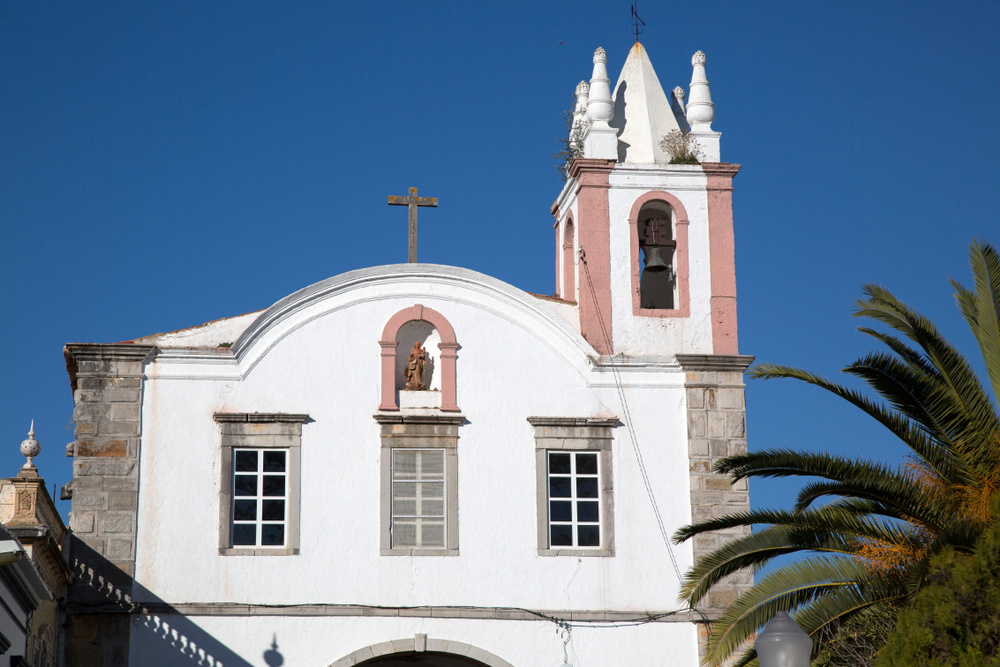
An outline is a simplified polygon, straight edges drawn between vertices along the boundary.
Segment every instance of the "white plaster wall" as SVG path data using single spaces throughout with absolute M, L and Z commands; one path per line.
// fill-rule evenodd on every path
M 678 582 L 641 477 L 632 441 L 624 425 L 614 429 L 615 557 L 538 557 L 535 443 L 528 416 L 599 417 L 624 415 L 613 374 L 590 367 L 588 344 L 544 303 L 495 280 L 465 270 L 417 265 L 406 276 L 348 279 L 327 294 L 304 293 L 261 317 L 272 325 L 242 338 L 233 357 L 229 351 L 166 350 L 146 369 L 136 559 L 137 601 L 258 603 L 263 604 L 339 603 L 402 606 L 431 605 L 507 606 L 551 610 L 677 610 Z M 468 422 L 458 428 L 459 557 L 379 556 L 380 436 L 373 416 L 379 402 L 380 353 L 378 342 L 387 319 L 416 302 L 438 311 L 450 320 L 458 340 L 458 403 Z M 310 414 L 311 421 L 302 426 L 300 555 L 291 556 L 219 556 L 220 431 L 212 416 L 217 412 L 281 412 Z M 639 445 L 668 532 L 690 521 L 684 387 L 680 368 L 637 368 L 621 374 Z M 247 620 L 208 619 L 227 643 L 245 635 L 254 651 L 270 630 L 250 631 Z M 549 639 L 555 633 L 549 624 L 519 623 L 517 633 L 529 628 Z M 692 563 L 689 546 L 674 547 L 682 571 Z M 528 649 L 514 665 L 542 665 Z M 656 664 L 644 661 L 599 660 L 582 664 Z M 397 637 L 373 632 L 371 643 Z M 298 618 L 282 628 L 307 623 Z M 138 638 L 133 651 L 146 651 Z M 319 631 L 313 643 L 331 633 Z
M 177 619 L 170 617 L 133 617 L 131 635 L 131 663 L 152 667 L 168 667 L 193 664 L 185 652 L 194 654 L 202 665 L 222 664 L 226 667 L 267 667 L 263 654 L 276 643 L 284 665 L 299 667 L 325 667 L 359 649 L 389 640 L 412 639 L 417 632 L 431 639 L 445 639 L 477 647 L 518 667 L 554 667 L 564 663 L 563 640 L 552 622 L 452 619 L 329 617 L 203 617 Z M 698 665 L 694 625 L 686 623 L 654 623 L 637 626 L 611 628 L 573 627 L 566 648 L 569 663 L 575 667 Z
M 0 598 L 3 608 L 0 612 L 0 632 L 11 642 L 11 646 L 6 655 L 19 655 L 24 656 L 26 652 L 26 633 L 20 624 L 26 624 L 29 612 L 24 612 L 12 592 L 7 586 L 0 586 Z M 16 617 L 11 611 L 16 610 Z
M 679 165 L 618 165 L 609 176 L 610 243 L 613 329 L 616 351 L 631 355 L 671 355 L 679 353 L 711 354 L 712 350 L 712 336 L 710 315 L 711 277 L 707 215 L 707 180 L 700 167 Z M 637 199 L 648 192 L 657 190 L 669 192 L 680 200 L 688 215 L 688 269 L 690 304 L 689 318 L 669 317 L 636 317 L 632 315 L 631 232 L 628 220 L 631 209 Z
M 674 609 L 678 587 L 641 478 L 626 427 L 614 429 L 615 558 L 539 557 L 536 553 L 534 438 L 527 416 L 623 416 L 612 375 L 588 371 L 583 340 L 538 303 L 532 312 L 519 312 L 520 304 L 458 284 L 435 286 L 433 297 L 417 284 L 383 283 L 311 304 L 271 330 L 257 341 L 266 349 L 249 368 L 249 357 L 210 369 L 217 379 L 200 379 L 206 359 L 151 365 L 144 397 L 136 578 L 152 595 L 168 601 L 327 602 L 386 604 L 489 605 L 585 609 Z M 379 337 L 386 321 L 396 312 L 416 303 L 436 309 L 450 319 L 462 348 L 458 352 L 458 402 L 469 422 L 459 428 L 459 537 L 460 557 L 379 557 L 379 427 L 372 418 L 379 400 Z M 288 412 L 309 414 L 313 420 L 303 426 L 302 444 L 300 556 L 219 556 L 220 435 L 214 412 Z M 629 402 L 639 441 L 668 528 L 672 531 L 689 520 L 683 377 L 678 373 L 625 373 Z M 302 572 L 346 572 L 350 576 L 301 576 Z M 505 572 L 517 572 L 522 585 L 510 588 Z M 682 568 L 691 560 L 686 548 L 677 549 Z M 192 572 L 189 562 L 205 564 Z
M 185 329 L 164 333 L 155 334 L 136 339 L 134 343 L 167 346 L 196 346 L 213 347 L 223 344 L 230 344 L 260 315 L 260 311 L 217 320 Z

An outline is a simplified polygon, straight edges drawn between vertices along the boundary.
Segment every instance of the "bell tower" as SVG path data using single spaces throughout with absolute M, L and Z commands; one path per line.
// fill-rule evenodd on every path
M 747 485 L 711 472 L 720 458 L 747 452 L 743 373 L 754 358 L 738 354 L 732 184 L 740 165 L 720 161 L 720 134 L 712 129 L 715 113 L 702 51 L 694 54 L 688 95 L 678 86 L 665 95 L 645 49 L 637 42 L 629 53 L 613 91 L 608 82 L 606 52 L 596 49 L 592 78 L 578 86 L 575 116 L 569 140 L 580 153 L 569 166 L 567 183 L 552 207 L 557 235 L 557 289 L 560 297 L 577 303 L 580 331 L 599 354 L 594 365 L 611 370 L 618 387 L 652 388 L 657 392 L 648 405 L 661 407 L 683 405 L 685 419 L 664 420 L 657 432 L 645 435 L 650 447 L 667 447 L 683 458 L 679 444 L 686 441 L 687 457 L 676 464 L 689 470 L 690 522 L 750 509 Z M 737 572 L 715 586 L 699 609 L 704 621 L 715 618 L 753 583 L 750 575 Z M 691 543 L 690 562 L 697 562 L 714 548 L 745 535 L 743 529 L 730 529 L 708 541 Z M 708 625 L 699 622 L 699 651 L 703 652 Z
M 599 47 L 594 54 L 591 80 L 578 84 L 570 144 L 580 153 L 569 166 L 567 184 L 552 208 L 557 228 L 557 294 L 578 304 L 581 331 L 595 349 L 604 355 L 659 356 L 683 354 L 738 355 L 732 200 L 732 181 L 740 166 L 720 161 L 720 133 L 713 131 L 714 109 L 702 51 L 693 55 L 689 95 L 678 86 L 666 95 L 644 47 L 638 41 L 629 53 L 613 91 L 608 77 L 606 52 Z

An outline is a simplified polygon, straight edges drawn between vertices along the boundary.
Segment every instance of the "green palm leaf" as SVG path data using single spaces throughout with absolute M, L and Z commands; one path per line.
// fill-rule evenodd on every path
M 1000 422 L 996 401 L 1000 393 L 1000 252 L 985 243 L 974 242 L 969 252 L 975 286 L 971 290 L 952 280 L 958 306 L 976 339 L 986 367 L 991 393 L 980 381 L 971 364 L 928 319 L 879 285 L 866 285 L 853 314 L 887 328 L 860 327 L 887 350 L 866 354 L 843 370 L 864 382 L 871 394 L 847 388 L 806 370 L 764 363 L 748 371 L 753 379 L 792 379 L 817 386 L 851 403 L 881 423 L 913 451 L 913 464 L 897 466 L 818 453 L 774 449 L 724 458 L 717 463 L 714 470 L 731 478 L 808 477 L 792 511 L 756 510 L 719 517 L 681 528 L 673 535 L 676 542 L 705 539 L 705 534 L 722 530 L 729 541 L 698 561 L 685 576 L 681 593 L 691 606 L 701 602 L 715 584 L 742 570 L 758 572 L 779 556 L 797 553 L 801 558 L 762 577 L 717 619 L 707 643 L 707 659 L 714 665 L 733 658 L 740 667 L 758 662 L 749 641 L 779 610 L 790 611 L 805 631 L 816 637 L 829 637 L 841 620 L 910 603 L 927 578 L 929 558 L 945 548 L 971 554 L 983 529 L 982 503 L 996 496 L 1000 475 Z

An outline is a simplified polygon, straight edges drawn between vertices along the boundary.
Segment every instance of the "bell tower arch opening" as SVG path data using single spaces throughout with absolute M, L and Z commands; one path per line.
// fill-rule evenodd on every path
M 642 256 L 642 264 L 639 268 L 640 274 L 640 309 L 674 309 L 676 301 L 675 293 L 677 280 L 675 252 L 676 244 L 674 230 L 674 217 L 671 208 L 663 202 L 654 200 L 646 204 L 639 212 L 637 228 L 639 246 Z
M 650 191 L 638 197 L 633 203 L 628 217 L 630 238 L 633 315 L 644 317 L 685 318 L 690 316 L 688 261 L 688 214 L 681 201 L 673 194 L 663 191 Z
M 564 229 L 562 251 L 563 281 L 562 298 L 569 301 L 576 301 L 576 273 L 575 258 L 576 236 L 572 213 L 567 218 Z

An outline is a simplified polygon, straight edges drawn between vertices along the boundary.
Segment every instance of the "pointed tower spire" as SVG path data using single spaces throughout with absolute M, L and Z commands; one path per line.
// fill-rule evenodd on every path
M 27 462 L 22 467 L 22 469 L 34 469 L 33 458 L 39 454 L 41 449 L 40 443 L 35 437 L 34 424 L 32 418 L 30 430 L 29 429 L 28 438 L 23 441 L 20 446 L 20 453 L 27 458 Z
M 671 131 L 681 129 L 646 51 L 641 43 L 637 42 L 631 49 L 623 67 L 614 91 L 614 115 L 610 124 L 618 131 L 618 161 L 625 163 L 667 163 L 670 158 L 660 145 L 660 141 Z
M 597 47 L 593 57 L 594 64 L 587 105 L 587 115 L 590 125 L 584 138 L 584 157 L 591 158 L 617 160 L 617 132 L 608 123 L 613 117 L 614 109 L 606 64 L 608 59 L 603 47 Z
M 716 162 L 720 160 L 719 133 L 713 131 L 711 126 L 715 115 L 709 83 L 706 73 L 706 56 L 700 49 L 692 57 L 693 70 L 689 93 L 689 97 L 686 107 L 686 116 L 691 128 L 691 135 L 696 138 L 700 148 L 703 161 L 710 162 Z

